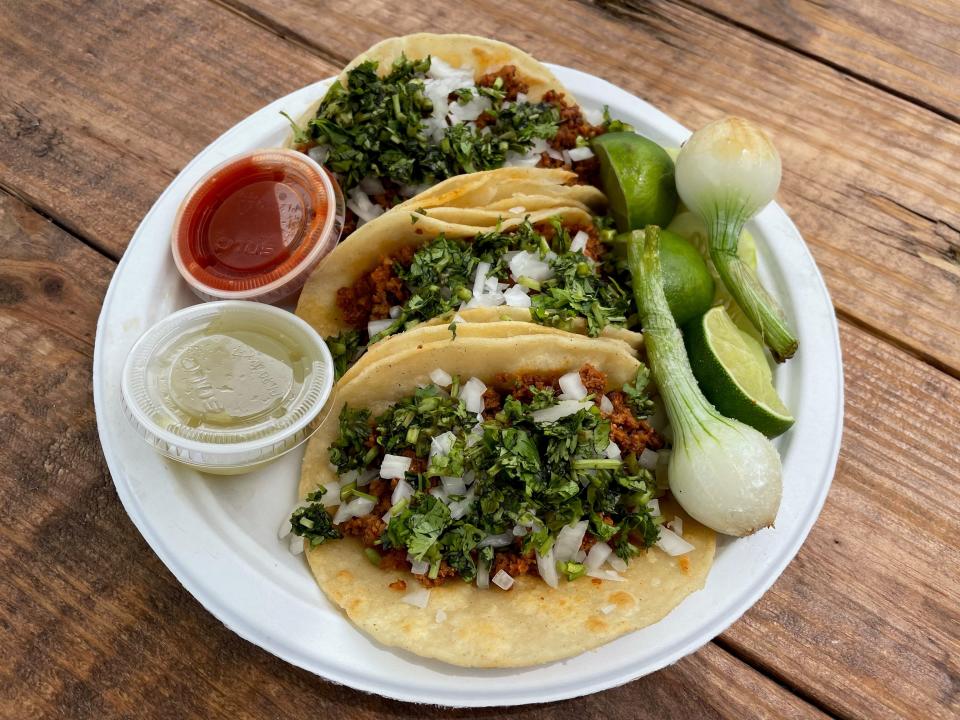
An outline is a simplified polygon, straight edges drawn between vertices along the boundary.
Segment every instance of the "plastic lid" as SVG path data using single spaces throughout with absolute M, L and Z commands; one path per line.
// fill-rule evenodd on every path
M 212 470 L 235 469 L 273 459 L 305 441 L 319 426 L 321 411 L 331 391 L 334 373 L 333 362 L 326 344 L 311 327 L 291 313 L 271 306 L 240 301 L 221 301 L 194 306 L 176 312 L 152 327 L 136 342 L 125 363 L 121 384 L 124 412 L 140 435 L 163 455 L 188 464 Z
M 315 266 L 339 242 L 345 211 L 343 196 L 335 179 L 307 155 L 287 149 L 267 149 L 241 154 L 219 165 L 197 183 L 180 206 L 171 238 L 172 251 L 178 270 L 197 295 L 204 299 L 240 299 L 271 303 L 281 301 L 300 289 Z

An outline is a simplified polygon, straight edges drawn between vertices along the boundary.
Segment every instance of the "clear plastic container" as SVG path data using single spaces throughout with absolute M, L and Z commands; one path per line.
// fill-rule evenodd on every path
M 268 305 L 239 301 L 220 301 L 193 306 L 174 313 L 151 328 L 136 342 L 125 363 L 121 384 L 124 412 L 141 437 L 163 455 L 206 472 L 231 474 L 248 471 L 285 453 L 311 437 L 322 419 L 321 412 L 331 391 L 334 373 L 333 362 L 325 342 L 309 325 L 291 313 Z
M 309 274 L 321 259 L 337 245 L 342 229 L 345 210 L 343 195 L 335 179 L 307 155 L 286 149 L 265 149 L 242 154 L 228 160 L 211 171 L 194 186 L 178 210 L 171 239 L 172 252 L 179 272 L 197 295 L 205 300 L 226 299 L 277 303 L 289 298 L 301 289 Z

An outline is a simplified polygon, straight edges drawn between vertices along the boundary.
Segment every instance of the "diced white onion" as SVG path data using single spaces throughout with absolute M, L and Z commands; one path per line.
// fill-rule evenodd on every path
M 339 494 L 341 489 L 340 483 L 336 481 L 332 481 L 321 485 L 325 490 L 321 497 L 320 501 L 323 507 L 333 507 L 340 504 Z
M 452 376 L 448 373 L 440 368 L 436 368 L 431 372 L 429 376 L 432 382 L 438 386 L 443 387 L 449 387 L 452 383 Z
M 540 155 L 530 150 L 527 154 L 522 154 L 512 151 L 508 151 L 505 156 L 504 167 L 534 167 L 539 163 Z
M 528 532 L 527 528 L 521 525 L 517 524 L 512 530 L 512 534 L 517 537 L 524 537 Z
M 638 459 L 640 466 L 651 471 L 656 469 L 658 458 L 658 453 L 645 447 Z
M 449 508 L 452 520 L 457 520 L 466 515 L 474 501 L 476 492 L 475 487 L 471 487 L 466 493 L 462 499 L 458 501 L 449 502 Z
M 430 591 L 428 588 L 420 587 L 408 593 L 401 598 L 401 602 L 405 603 L 414 607 L 421 609 L 426 608 L 429 602 L 430 595 Z
M 448 500 L 448 496 L 446 490 L 442 486 L 438 486 L 429 490 L 429 494 L 433 496 L 445 504 L 446 504 Z
M 608 557 L 607 562 L 614 571 L 623 572 L 627 570 L 627 562 L 615 554 L 612 554 Z
M 597 570 L 587 571 L 587 576 L 604 580 L 619 582 L 625 581 L 625 579 L 616 572 L 612 570 L 600 569 L 595 569 Z
M 410 484 L 404 480 L 400 479 L 393 491 L 391 497 L 391 505 L 394 506 L 403 500 L 407 500 L 414 496 L 414 490 Z
M 460 324 L 461 323 L 466 323 L 467 321 L 458 314 L 454 314 L 454 316 L 452 322 Z
M 518 92 L 516 97 L 516 101 L 518 104 L 527 102 L 527 94 Z
M 402 306 L 396 305 L 391 307 L 389 310 L 389 318 L 394 319 L 398 318 L 402 311 Z
M 307 151 L 308 156 L 316 162 L 322 165 L 326 160 L 331 149 L 327 146 L 319 145 L 311 148 Z
M 462 477 L 447 477 L 443 476 L 441 479 L 442 486 L 448 495 L 465 495 L 466 491 L 466 486 Z
M 407 559 L 411 564 L 411 574 L 420 575 L 427 573 L 430 568 L 430 563 L 425 560 L 417 560 L 408 554 Z
M 581 400 L 587 396 L 588 392 L 580 376 L 579 372 L 571 372 L 563 375 L 557 380 L 565 399 L 576 400 Z
M 483 438 L 484 430 L 482 424 L 476 424 L 466 436 L 466 447 L 471 447 L 481 440 Z
M 496 291 L 488 292 L 472 296 L 470 300 L 465 304 L 463 309 L 471 309 L 481 307 L 498 307 L 504 305 L 506 302 L 505 294 L 496 289 Z
M 610 441 L 605 451 L 606 457 L 610 459 L 620 459 L 622 455 L 620 447 L 612 441 Z
M 609 604 L 604 606 L 600 609 L 603 614 L 608 615 L 613 612 L 617 607 L 613 604 Z
M 489 546 L 496 548 L 508 547 L 513 542 L 514 538 L 512 532 L 493 535 L 489 535 L 484 538 L 478 543 L 477 547 L 481 548 Z
M 576 562 L 581 563 L 585 561 L 587 554 L 584 550 L 578 550 L 574 555 L 572 559 Z
M 429 455 L 431 459 L 436 456 L 443 457 L 448 456 L 456 441 L 456 435 L 451 431 L 447 431 L 431 439 L 431 446 Z
M 592 125 L 601 125 L 604 120 L 602 111 L 600 110 L 588 108 L 581 106 L 581 111 L 586 121 Z
M 570 248 L 571 252 L 582 252 L 586 247 L 589 237 L 588 233 L 582 230 L 577 232 L 573 239 L 572 239 Z
M 670 556 L 678 556 L 683 555 L 693 550 L 694 546 L 675 533 L 667 527 L 660 526 L 660 536 L 655 545 Z
M 543 555 L 536 551 L 536 556 L 538 572 L 545 583 L 554 588 L 558 588 L 559 580 L 554 551 L 554 547 L 551 547 L 549 551 Z
M 523 251 L 513 256 L 509 262 L 510 271 L 514 279 L 519 281 L 521 277 L 526 277 L 539 282 L 547 280 L 553 276 L 553 271 L 545 260 L 541 259 L 538 253 L 534 253 Z
M 682 538 L 683 536 L 683 521 L 681 517 L 674 517 L 673 520 L 665 524 L 675 533 L 675 534 Z
M 589 146 L 583 146 L 579 147 L 576 147 L 568 151 L 568 153 L 570 160 L 575 162 L 585 160 L 594 157 L 594 154 Z
M 472 290 L 474 297 L 482 293 L 483 293 L 487 275 L 492 265 L 488 262 L 482 261 L 478 263 L 475 275 L 473 288 Z
M 362 497 L 357 497 L 345 504 L 341 504 L 332 520 L 333 524 L 338 524 L 355 517 L 361 517 L 370 513 L 373 509 L 375 505 L 375 501 Z
M 586 558 L 584 563 L 588 571 L 595 570 L 599 568 L 609 558 L 613 551 L 611 547 L 606 542 L 597 542 L 591 548 Z
M 487 388 L 483 382 L 473 376 L 463 386 L 458 397 L 463 401 L 468 412 L 475 413 L 480 413 L 484 410 L 483 394 Z
M 295 555 L 303 554 L 305 545 L 303 536 L 294 535 L 290 538 L 289 545 L 289 551 Z
M 489 574 L 490 568 L 488 563 L 482 558 L 478 558 L 476 582 L 478 588 L 483 589 L 489 588 Z
M 375 176 L 366 176 L 360 181 L 359 186 L 362 191 L 368 195 L 376 195 L 385 193 L 385 189 L 379 178 Z
M 388 328 L 393 324 L 393 320 L 389 318 L 385 318 L 387 319 L 372 320 L 368 322 L 368 336 L 371 338 L 386 330 Z
M 346 206 L 356 214 L 359 220 L 358 225 L 361 225 L 377 217 L 383 213 L 384 209 L 371 201 L 367 194 L 362 191 L 358 186 L 349 191 Z
M 458 101 L 450 102 L 448 116 L 452 124 L 456 124 L 475 121 L 482 114 L 492 108 L 492 102 L 490 98 L 475 93 L 466 103 L 462 104 Z
M 654 498 L 648 501 L 647 506 L 649 509 L 651 517 L 655 517 L 660 516 L 661 513 L 659 499 Z
M 545 151 L 550 158 L 557 160 L 563 161 L 564 157 L 563 153 L 548 145 L 547 149 Z
M 378 469 L 374 468 L 370 468 L 359 475 L 356 481 L 358 487 L 363 487 L 368 486 L 373 479 L 379 475 Z
M 602 395 L 600 402 L 600 408 L 603 413 L 608 414 L 612 414 L 614 410 L 613 404 L 607 395 Z
M 591 403 L 587 402 L 572 400 L 561 400 L 555 405 L 535 411 L 531 414 L 532 419 L 538 423 L 546 423 L 553 422 L 573 414 L 584 408 L 590 407 Z
M 443 623 L 447 618 L 447 613 L 441 609 L 436 611 L 435 618 L 435 622 L 439 624 Z
M 503 590 L 508 590 L 514 585 L 514 578 L 505 571 L 506 570 L 501 569 L 492 577 L 492 582 Z
M 553 549 L 556 562 L 563 563 L 571 560 L 574 554 L 579 550 L 588 526 L 588 521 L 583 520 L 576 523 L 562 527 L 557 536 Z
M 513 285 L 503 293 L 506 306 L 514 307 L 527 308 L 531 307 L 532 302 L 524 286 L 518 285 Z
M 390 454 L 385 454 L 379 472 L 381 478 L 386 479 L 403 479 L 406 473 L 410 468 L 412 464 L 412 459 L 408 457 Z

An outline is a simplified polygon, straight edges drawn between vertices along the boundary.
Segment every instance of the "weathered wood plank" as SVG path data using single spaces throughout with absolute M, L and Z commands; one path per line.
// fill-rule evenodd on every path
M 960 466 L 955 458 L 960 434 L 960 384 L 858 329 L 842 323 L 847 402 L 843 446 L 834 484 L 820 519 L 795 561 L 766 596 L 722 637 L 744 656 L 818 699 L 836 715 L 876 718 L 916 717 L 951 718 L 960 713 L 960 554 L 956 538 L 960 535 Z
M 703 7 L 786 45 L 817 57 L 954 118 L 960 117 L 960 6 L 951 0 L 856 0 L 827 4 L 810 0 L 782 0 L 778 3 L 759 0 L 690 0 L 693 4 Z
M 0 186 L 6 186 L 113 256 L 118 258 L 141 217 L 182 166 L 224 130 L 275 98 L 334 71 L 335 67 L 205 0 L 127 3 L 114 0 L 102 2 L 21 2 L 0 4 L 0 75 Z
M 431 31 L 487 34 L 519 45 L 541 59 L 589 70 L 643 97 L 687 125 L 697 127 L 725 113 L 752 116 L 770 130 L 783 157 L 785 172 L 780 198 L 812 248 L 839 309 L 862 324 L 881 328 L 883 333 L 955 375 L 960 375 L 960 263 L 960 201 L 947 178 L 957 178 L 960 161 L 960 125 L 842 74 L 814 60 L 772 44 L 705 13 L 664 0 L 635 4 L 604 3 L 609 10 L 574 2 L 492 4 L 476 0 L 454 3 L 424 0 L 415 14 L 387 1 L 358 5 L 344 0 L 325 3 L 322 13 L 306 0 L 229 0 L 230 4 L 280 33 L 317 46 L 324 55 L 353 56 L 383 37 L 423 30 L 422 17 L 429 17 Z
M 44 220 L 9 195 L 0 192 L 0 242 L 4 248 L 0 279 L 0 410 L 0 625 L 4 632 L 6 657 L 0 665 L 0 717 L 96 719 L 107 717 L 152 718 L 191 717 L 231 719 L 304 716 L 337 718 L 422 717 L 424 709 L 352 691 L 290 666 L 240 639 L 217 621 L 186 593 L 145 544 L 121 508 L 100 453 L 91 398 L 91 339 L 113 263 Z M 512 710 L 428 712 L 449 717 L 603 718 L 610 720 L 634 718 L 638 709 L 663 718 L 825 717 L 816 709 L 712 643 L 698 653 L 655 675 L 585 699 Z

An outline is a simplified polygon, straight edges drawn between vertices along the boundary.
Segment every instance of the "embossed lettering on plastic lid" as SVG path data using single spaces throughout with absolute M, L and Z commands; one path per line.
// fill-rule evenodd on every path
M 140 435 L 157 450 L 172 459 L 212 472 L 235 472 L 277 457 L 305 441 L 318 428 L 321 411 L 333 384 L 333 362 L 325 343 L 311 327 L 291 313 L 267 305 L 238 301 L 222 301 L 193 306 L 173 314 L 148 330 L 135 344 L 125 363 L 121 386 L 125 413 Z
M 178 270 L 197 295 L 204 299 L 241 299 L 272 303 L 290 297 L 302 287 L 313 268 L 339 242 L 345 211 L 343 196 L 335 179 L 307 155 L 284 149 L 266 149 L 246 153 L 227 160 L 202 178 L 191 190 L 178 210 L 171 239 L 172 251 Z

